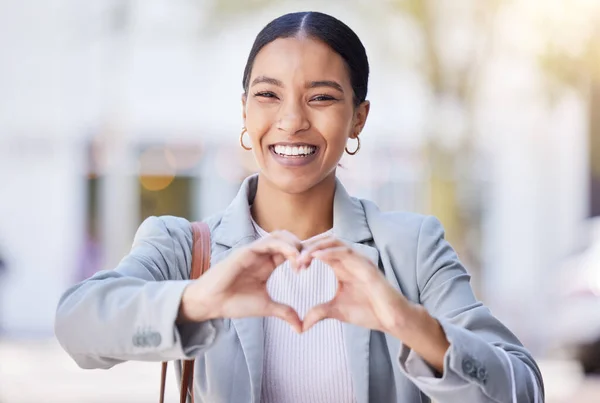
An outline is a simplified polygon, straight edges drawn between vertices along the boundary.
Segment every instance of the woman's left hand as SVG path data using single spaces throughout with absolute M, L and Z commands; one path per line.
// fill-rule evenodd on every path
M 421 306 L 410 302 L 388 282 L 381 271 L 367 258 L 358 253 L 336 238 L 330 237 L 316 239 L 305 246 L 297 261 L 300 268 L 307 268 L 313 258 L 318 259 L 331 266 L 338 280 L 338 289 L 333 299 L 310 309 L 303 320 L 303 331 L 308 330 L 321 320 L 329 318 L 387 333 L 397 338 L 412 349 L 441 374 L 444 372 L 444 357 L 450 345 L 439 322 L 435 319 Z
M 333 269 L 338 281 L 337 291 L 333 299 L 310 309 L 303 320 L 303 331 L 307 330 L 320 321 L 329 318 L 380 331 L 394 333 L 403 323 L 415 308 L 403 295 L 393 288 L 378 268 L 367 258 L 358 253 L 341 241 L 331 236 L 327 236 L 313 241 L 305 246 L 298 259 L 298 263 L 301 268 L 307 268 L 313 258 L 323 261 Z

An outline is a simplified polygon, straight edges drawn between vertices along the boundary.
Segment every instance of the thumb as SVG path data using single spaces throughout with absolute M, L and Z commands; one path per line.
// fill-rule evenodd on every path
M 276 317 L 288 322 L 297 333 L 302 333 L 302 322 L 299 317 L 297 313 L 293 308 L 288 305 L 272 302 L 269 307 L 267 314 L 270 316 Z
M 322 320 L 330 318 L 335 318 L 334 299 L 325 303 L 321 304 L 315 306 L 309 310 L 304 318 L 303 323 L 303 327 L 302 331 L 304 332 L 308 330 L 314 326 L 314 325 Z

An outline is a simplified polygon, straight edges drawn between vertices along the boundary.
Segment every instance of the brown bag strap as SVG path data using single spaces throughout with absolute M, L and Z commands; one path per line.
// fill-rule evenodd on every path
M 162 362 L 161 380 L 160 389 L 160 396 L 159 403 L 164 403 L 165 390 L 166 382 L 166 378 L 168 362 Z
M 210 230 L 207 224 L 203 222 L 192 222 L 193 240 L 194 238 L 193 247 L 191 277 L 191 279 L 197 279 L 209 269 L 210 265 L 211 249 Z
M 190 275 L 190 279 L 195 280 L 205 273 L 210 267 L 211 246 L 210 235 L 210 230 L 207 224 L 203 222 L 193 222 L 191 225 L 193 235 L 192 256 L 192 262 Z M 181 380 L 180 397 L 180 403 L 186 403 L 189 390 L 191 401 L 189 402 L 194 403 L 193 383 L 194 371 L 194 360 L 184 360 L 183 364 Z M 162 362 L 161 378 L 160 395 L 159 403 L 164 403 L 165 388 L 166 384 L 167 362 Z

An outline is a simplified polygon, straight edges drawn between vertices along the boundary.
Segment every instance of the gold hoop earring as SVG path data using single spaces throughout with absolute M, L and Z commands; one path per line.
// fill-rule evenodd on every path
M 345 147 L 345 151 L 350 155 L 354 155 L 359 151 L 361 146 L 360 142 L 360 138 L 357 136 L 356 138 L 357 142 L 357 146 L 355 150 L 352 152 L 349 151 L 347 146 Z
M 246 132 L 247 134 L 247 129 L 244 127 L 243 127 L 241 132 L 240 139 L 240 144 L 243 149 L 248 151 L 253 149 L 251 148 L 253 147 L 248 147 L 244 144 L 243 137 Z

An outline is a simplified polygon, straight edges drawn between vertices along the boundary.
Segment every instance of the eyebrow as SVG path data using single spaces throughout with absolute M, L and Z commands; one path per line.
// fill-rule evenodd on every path
M 342 86 L 338 83 L 334 81 L 328 80 L 323 80 L 321 81 L 315 81 L 308 83 L 306 87 L 309 88 L 327 87 L 335 89 L 343 93 L 344 93 Z
M 313 81 L 306 84 L 306 88 L 312 88 L 327 87 L 332 88 L 341 92 L 344 93 L 343 89 L 341 85 L 335 81 L 329 80 L 321 80 L 319 81 Z M 283 87 L 283 83 L 277 79 L 265 76 L 259 76 L 252 81 L 251 86 L 258 85 L 256 84 L 264 83 L 274 85 L 279 87 Z
M 272 78 L 264 76 L 259 76 L 253 80 L 251 86 L 253 86 L 261 83 L 265 83 L 274 85 L 279 87 L 283 87 L 283 83 L 279 80 Z

